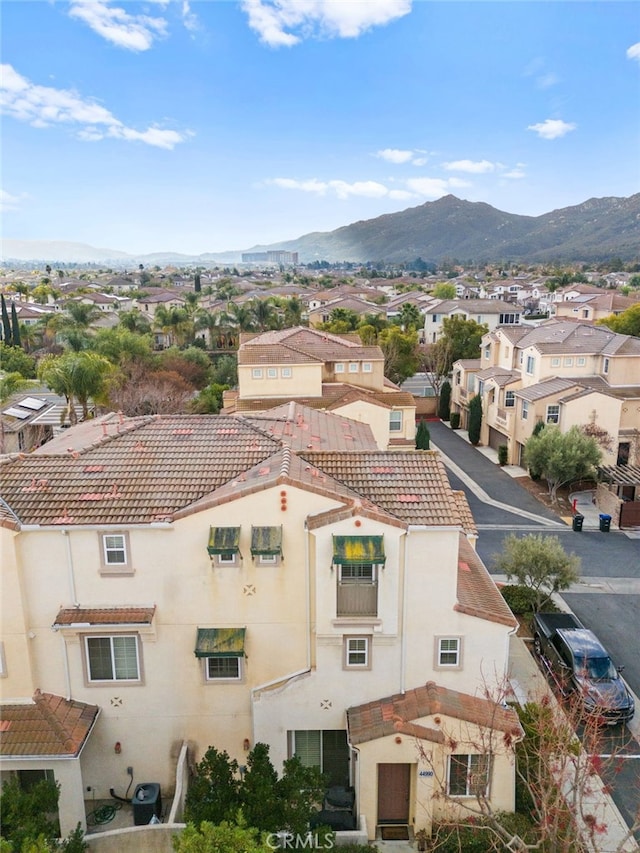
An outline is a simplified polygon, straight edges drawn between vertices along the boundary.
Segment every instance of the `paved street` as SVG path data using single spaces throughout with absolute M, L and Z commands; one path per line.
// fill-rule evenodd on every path
M 443 455 L 452 485 L 466 494 L 479 531 L 477 550 L 491 573 L 505 536 L 513 532 L 520 536 L 532 532 L 559 537 L 565 549 L 581 558 L 581 581 L 561 596 L 567 605 L 602 640 L 617 665 L 625 666 L 624 676 L 636 697 L 640 696 L 640 630 L 637 623 L 640 610 L 640 539 L 628 537 L 625 533 L 615 530 L 605 533 L 596 528 L 599 519 L 592 512 L 591 528 L 577 532 L 541 504 L 501 468 L 448 427 L 439 422 L 429 422 L 432 443 Z M 621 752 L 625 757 L 616 762 L 615 773 L 609 772 L 606 779 L 612 786 L 614 800 L 626 820 L 632 821 L 640 796 L 640 748 L 637 741 L 640 731 L 640 702 L 637 702 L 637 712 L 629 727 L 616 727 L 604 733 L 603 756 Z

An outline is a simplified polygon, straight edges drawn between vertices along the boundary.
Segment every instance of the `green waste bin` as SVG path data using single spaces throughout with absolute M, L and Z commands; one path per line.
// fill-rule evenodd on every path
M 599 514 L 599 527 L 600 531 L 605 532 L 609 532 L 611 524 L 611 515 L 605 514 Z
M 582 531 L 584 519 L 584 515 L 578 513 L 574 515 L 572 523 L 572 527 L 574 531 Z

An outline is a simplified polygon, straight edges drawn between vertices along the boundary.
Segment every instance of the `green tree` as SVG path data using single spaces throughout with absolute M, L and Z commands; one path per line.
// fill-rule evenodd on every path
M 237 822 L 224 821 L 216 825 L 209 821 L 202 821 L 198 827 L 189 822 L 184 831 L 172 838 L 173 847 L 176 853 L 273 853 L 274 848 L 265 841 L 261 841 L 257 830 L 247 827 L 241 817 Z
M 482 418 L 482 400 L 480 395 L 474 395 L 469 402 L 468 429 L 469 440 L 472 445 L 477 446 L 480 441 Z
M 436 284 L 431 292 L 431 296 L 438 299 L 449 300 L 455 299 L 456 295 L 456 289 L 455 285 L 449 282 L 440 282 Z
M 621 334 L 640 337 L 640 302 L 615 315 L 610 315 L 597 322 L 599 325 L 603 325 L 615 332 Z
M 536 609 L 540 609 L 550 600 L 552 595 L 566 589 L 578 580 L 581 563 L 580 558 L 573 554 L 567 554 L 558 537 L 541 534 L 528 534 L 519 538 L 516 534 L 509 534 L 503 541 L 501 553 L 494 555 L 494 568 L 507 576 L 509 581 L 515 578 L 518 583 L 529 588 L 535 593 Z
M 442 384 L 438 404 L 438 417 L 445 421 L 449 421 L 450 417 L 451 387 L 449 380 L 445 380 Z
M 210 746 L 201 761 L 197 764 L 194 776 L 189 786 L 185 806 L 185 817 L 188 822 L 198 824 L 205 820 L 218 825 L 226 820 L 233 820 L 240 806 L 238 771 L 239 767 L 236 760 L 230 758 L 226 751 L 220 752 L 214 747 Z
M 228 355 L 224 355 L 215 360 L 210 372 L 210 377 L 211 381 L 220 385 L 227 385 L 231 387 L 237 386 L 238 382 L 237 361 L 236 357 Z
M 77 421 L 74 400 L 78 401 L 82 408 L 83 420 L 89 417 L 88 405 L 90 398 L 97 402 L 105 398 L 109 379 L 113 372 L 113 367 L 107 359 L 95 352 L 71 352 L 58 356 L 48 356 L 43 359 L 38 368 L 38 376 L 52 391 L 66 398 L 69 421 L 73 426 Z
M 36 362 L 34 357 L 26 353 L 22 350 L 8 344 L 0 340 L 0 368 L 3 372 L 10 373 L 19 373 L 23 378 L 28 379 L 36 378 Z
M 260 331 L 277 328 L 278 324 L 278 316 L 273 301 L 269 298 L 251 300 L 249 307 L 253 314 L 254 319 L 257 326 Z
M 22 787 L 17 777 L 10 777 L 3 783 L 0 795 L 0 807 L 2 815 L 1 833 L 3 838 L 11 842 L 15 851 L 20 851 L 25 843 L 32 842 L 40 836 L 50 840 L 59 837 L 59 826 L 57 816 L 59 793 L 59 786 L 56 782 L 42 779 L 27 790 Z
M 560 487 L 576 480 L 592 477 L 602 457 L 602 452 L 595 438 L 587 435 L 579 426 L 573 426 L 566 432 L 562 432 L 558 426 L 546 425 L 538 435 L 532 435 L 525 445 L 524 454 L 526 465 L 546 479 L 550 496 L 553 502 L 557 502 L 557 492 Z
M 481 340 L 484 335 L 488 333 L 488 324 L 480 324 L 473 320 L 468 320 L 460 315 L 453 315 L 443 319 L 442 323 L 443 335 L 449 345 L 451 364 L 455 361 L 461 359 L 471 359 L 480 357 Z
M 21 341 L 20 325 L 19 324 L 16 307 L 14 302 L 12 302 L 11 309 L 12 340 L 12 345 L 19 348 L 22 346 Z
M 430 446 L 430 433 L 426 423 L 424 420 L 420 420 L 416 432 L 416 449 L 421 450 L 429 450 Z
M 385 377 L 396 384 L 400 384 L 415 373 L 420 362 L 417 341 L 417 334 L 413 332 L 406 333 L 396 326 L 390 326 L 381 332 L 378 339 L 379 344 L 384 354 L 384 373 Z
M 231 387 L 227 384 L 211 383 L 200 391 L 197 396 L 192 402 L 190 408 L 194 413 L 201 414 L 218 414 L 222 408 L 223 404 L 223 392 Z
M 424 326 L 423 318 L 418 307 L 410 302 L 405 302 L 402 306 L 399 318 L 400 325 L 405 332 L 412 331 L 416 331 Z
M 137 307 L 128 311 L 121 312 L 118 316 L 119 325 L 131 332 L 143 334 L 150 332 L 151 326 L 150 322 L 147 316 L 142 313 Z
M 304 307 L 298 296 L 293 296 L 285 301 L 284 308 L 284 320 L 286 328 L 291 328 L 301 325 Z
M 278 794 L 278 778 L 277 773 L 269 758 L 269 746 L 263 743 L 257 743 L 247 756 L 247 769 L 242 781 L 240 792 L 243 813 L 249 825 L 271 832 L 284 828 L 282 821 L 281 808 L 281 800 Z
M 317 767 L 304 767 L 297 755 L 291 758 L 284 761 L 282 776 L 277 784 L 277 791 L 280 804 L 282 820 L 282 827 L 295 835 L 302 835 L 308 830 L 310 817 L 322 802 L 327 785 L 327 780 Z
M 123 326 L 119 325 L 113 328 L 107 328 L 98 330 L 92 342 L 92 350 L 105 357 L 114 365 L 122 367 L 135 361 L 142 362 L 150 362 L 153 356 L 152 338 L 150 334 L 142 334 L 134 332 Z
M 4 294 L 0 294 L 1 315 L 2 323 L 2 340 L 6 345 L 11 346 L 13 345 L 13 338 L 11 324 L 5 300 Z

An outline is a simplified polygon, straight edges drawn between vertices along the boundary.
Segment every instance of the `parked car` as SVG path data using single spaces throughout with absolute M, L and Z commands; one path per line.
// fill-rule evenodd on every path
M 622 668 L 614 665 L 609 654 L 593 632 L 586 628 L 572 613 L 539 613 L 534 615 L 534 651 L 564 697 L 575 695 L 580 699 L 585 716 L 596 717 L 610 726 L 631 720 L 635 710 L 633 698 L 620 674 Z

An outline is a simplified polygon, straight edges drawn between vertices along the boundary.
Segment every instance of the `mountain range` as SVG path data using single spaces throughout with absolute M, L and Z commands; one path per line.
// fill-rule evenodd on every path
M 639 193 L 628 197 L 592 198 L 578 205 L 559 209 L 536 217 L 505 213 L 485 203 L 462 200 L 452 195 L 399 212 L 353 223 L 330 232 L 316 232 L 276 244 L 254 246 L 245 250 L 190 255 L 168 252 L 136 255 L 105 248 L 97 248 L 80 243 L 2 239 L 3 262 L 40 261 L 51 263 L 108 263 L 114 266 L 143 265 L 168 265 L 240 263 L 243 252 L 263 252 L 274 250 L 296 251 L 302 264 L 316 260 L 399 263 L 417 259 L 439 262 L 448 257 L 463 263 L 494 262 L 544 263 L 595 262 L 616 258 L 627 261 L 640 259 L 640 197 Z

